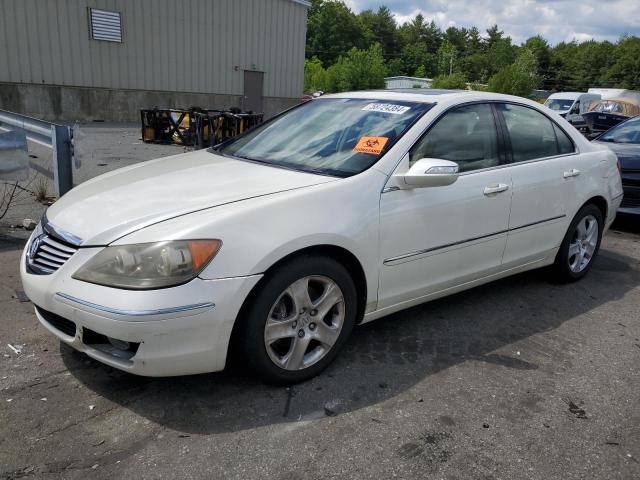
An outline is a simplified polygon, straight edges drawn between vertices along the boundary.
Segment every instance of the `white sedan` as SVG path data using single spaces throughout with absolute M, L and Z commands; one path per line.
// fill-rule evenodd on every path
M 210 149 L 150 161 L 114 171 L 81 184 L 50 207 L 25 248 L 20 268 L 24 287 L 43 326 L 70 346 L 108 365 L 139 375 L 168 376 L 223 370 L 231 347 L 265 381 L 290 384 L 315 376 L 333 360 L 357 324 L 525 270 L 551 265 L 557 280 L 574 281 L 588 274 L 604 233 L 614 219 L 623 193 L 615 155 L 604 147 L 589 143 L 565 120 L 536 103 L 520 98 L 487 93 L 409 90 L 347 93 L 323 96 L 288 111 L 237 138 Z

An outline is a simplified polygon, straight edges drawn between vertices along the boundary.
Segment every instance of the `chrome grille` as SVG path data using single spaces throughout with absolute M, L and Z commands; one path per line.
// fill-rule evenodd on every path
M 44 233 L 34 238 L 28 250 L 28 265 L 34 273 L 43 274 L 51 274 L 60 268 L 79 248 L 72 246 L 53 237 L 50 234 Z

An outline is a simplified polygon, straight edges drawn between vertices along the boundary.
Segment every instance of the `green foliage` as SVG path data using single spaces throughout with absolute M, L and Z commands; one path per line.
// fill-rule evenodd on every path
M 347 55 L 339 57 L 338 61 L 325 70 L 317 57 L 305 61 L 305 91 L 321 90 L 327 92 L 338 92 L 342 91 L 384 88 L 385 84 L 384 79 L 387 74 L 387 70 L 380 45 L 376 43 L 366 50 L 352 48 Z
M 613 63 L 603 72 L 602 76 L 607 85 L 614 85 L 621 88 L 634 89 L 640 89 L 640 38 L 636 37 L 625 37 L 620 41 L 612 55 Z
M 416 77 L 421 78 L 425 78 L 426 76 L 426 69 L 424 65 L 420 65 L 416 70 L 413 76 Z
M 444 77 L 458 73 L 469 82 L 479 84 L 490 84 L 491 89 L 527 96 L 531 93 L 529 87 L 560 91 L 584 91 L 591 87 L 603 87 L 640 89 L 640 38 L 635 36 L 623 37 L 617 43 L 589 41 L 585 42 L 563 42 L 553 47 L 540 35 L 531 37 L 518 47 L 497 25 L 491 26 L 482 36 L 478 28 L 449 27 L 444 31 L 432 20 L 418 14 L 408 22 L 398 25 L 389 9 L 383 6 L 356 14 L 341 0 L 313 0 L 308 16 L 307 45 L 305 69 L 305 90 L 335 91 L 354 88 L 380 88 L 383 84 L 379 72 L 394 76 Z
M 536 89 L 539 83 L 539 78 L 537 74 L 537 62 L 535 54 L 530 50 L 523 47 L 518 55 L 515 62 L 502 68 L 489 79 L 488 90 L 492 92 L 510 94 L 525 97 L 529 97 L 534 89 Z
M 327 89 L 329 80 L 327 72 L 323 67 L 322 63 L 316 56 L 311 59 L 305 59 L 304 74 L 304 91 L 307 92 L 324 91 Z
M 458 72 L 450 75 L 442 75 L 437 77 L 433 79 L 432 88 L 447 89 L 466 89 L 466 85 L 467 81 L 463 73 Z
M 448 75 L 454 72 L 454 62 L 457 55 L 457 50 L 453 43 L 448 40 L 444 40 L 437 52 L 438 70 L 438 75 Z
M 396 55 L 399 51 L 397 37 L 397 25 L 393 16 L 387 7 L 381 6 L 376 13 L 370 10 L 362 11 L 358 16 L 364 32 L 365 40 L 365 44 L 370 45 L 376 42 L 380 44 L 383 54 L 389 56 Z
M 363 47 L 366 45 L 363 27 L 353 12 L 341 1 L 327 1 L 321 0 L 314 2 L 309 16 L 307 30 L 307 43 L 306 48 L 308 58 L 316 56 L 326 65 L 334 64 L 338 57 L 353 48 Z

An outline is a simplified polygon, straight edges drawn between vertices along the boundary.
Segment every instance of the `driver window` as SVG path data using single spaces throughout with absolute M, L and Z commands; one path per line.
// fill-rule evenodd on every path
M 436 158 L 449 160 L 458 163 L 460 172 L 476 170 L 496 166 L 500 164 L 497 145 L 497 134 L 491 107 L 487 104 L 474 104 L 455 108 L 444 115 L 418 142 L 410 151 L 410 165 L 422 158 Z
M 580 102 L 578 99 L 574 104 L 572 108 L 570 113 L 573 114 L 579 114 L 580 112 Z

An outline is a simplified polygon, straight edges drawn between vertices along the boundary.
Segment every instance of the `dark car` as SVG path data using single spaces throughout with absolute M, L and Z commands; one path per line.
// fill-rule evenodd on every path
M 618 212 L 627 214 L 640 215 L 640 115 L 620 123 L 595 139 L 594 142 L 606 145 L 615 152 L 619 160 L 621 171 L 622 182 L 624 190 L 624 196 Z

